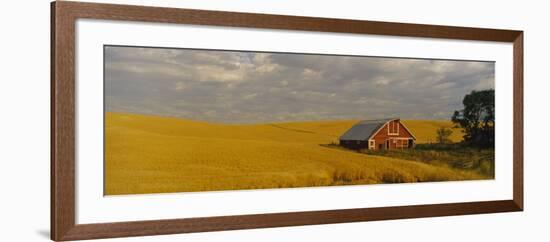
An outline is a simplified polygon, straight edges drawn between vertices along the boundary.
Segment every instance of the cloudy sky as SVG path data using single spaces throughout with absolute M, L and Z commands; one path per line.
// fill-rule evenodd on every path
M 449 119 L 453 111 L 461 108 L 464 95 L 474 90 L 494 88 L 494 62 L 432 60 L 368 57 L 246 52 L 125 47 L 105 46 L 105 90 L 106 112 L 126 112 L 180 117 L 188 119 L 229 123 L 253 123 L 310 120 L 355 119 L 369 119 L 389 117 L 399 117 L 405 119 Z

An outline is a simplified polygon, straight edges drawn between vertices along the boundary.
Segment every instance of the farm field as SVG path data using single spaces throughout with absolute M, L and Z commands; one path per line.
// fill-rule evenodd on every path
M 416 143 L 419 144 L 431 143 L 436 142 L 436 130 L 442 127 L 453 130 L 453 132 L 449 138 L 453 142 L 461 142 L 463 133 L 461 128 L 455 128 L 453 123 L 451 121 L 439 120 L 402 120 L 402 123 L 413 132 L 416 138 L 417 138 Z
M 322 186 L 364 184 L 417 182 L 486 179 L 492 178 L 476 172 L 457 169 L 442 165 L 435 165 L 392 157 L 364 154 L 347 150 L 330 148 L 323 145 L 338 142 L 338 136 L 354 125 L 358 120 L 300 122 L 261 124 L 220 124 L 166 117 L 106 112 L 105 120 L 105 195 L 111 195 L 205 191 Z M 440 127 L 452 127 L 452 123 L 448 121 L 403 120 L 404 124 L 415 134 L 418 143 L 428 143 L 435 140 L 435 130 Z M 451 138 L 455 143 L 461 140 L 460 130 L 455 129 Z

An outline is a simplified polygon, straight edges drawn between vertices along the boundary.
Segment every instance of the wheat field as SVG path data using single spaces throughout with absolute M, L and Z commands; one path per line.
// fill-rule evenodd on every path
M 449 139 L 453 142 L 460 142 L 462 139 L 463 133 L 461 128 L 456 128 L 454 124 L 450 121 L 436 120 L 402 120 L 402 122 L 406 127 L 412 131 L 417 139 L 416 143 L 420 144 L 427 143 L 431 143 L 436 142 L 436 129 L 443 127 L 449 129 L 453 131 Z
M 224 124 L 195 121 L 174 118 L 123 113 L 109 113 L 105 114 L 105 194 L 110 195 L 249 189 L 344 185 L 409 182 L 486 179 L 477 173 L 393 158 L 367 155 L 345 150 L 329 148 L 321 145 L 337 142 L 339 136 L 358 121 L 357 120 L 301 122 L 262 124 Z M 425 121 L 411 120 L 403 122 L 417 137 L 419 144 L 435 140 L 435 130 L 441 126 L 452 127 L 450 121 Z M 452 139 L 460 142 L 460 130 L 455 130 Z

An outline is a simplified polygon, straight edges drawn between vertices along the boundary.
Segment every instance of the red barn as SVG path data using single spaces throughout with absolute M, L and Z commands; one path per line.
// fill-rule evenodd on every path
M 399 149 L 410 148 L 414 146 L 416 138 L 409 129 L 407 129 L 405 125 L 400 122 L 400 119 L 396 118 L 394 119 L 368 120 L 360 121 L 343 134 L 339 139 L 340 141 L 340 145 L 347 148 L 359 150 L 360 149 L 378 150 L 391 149 Z

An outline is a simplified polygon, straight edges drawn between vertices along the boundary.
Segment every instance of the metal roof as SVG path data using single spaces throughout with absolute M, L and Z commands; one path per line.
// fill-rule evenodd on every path
M 395 118 L 391 118 L 389 119 L 368 120 L 364 120 L 359 122 L 353 126 L 347 131 L 338 139 L 342 140 L 367 140 L 375 133 L 385 124 L 390 121 L 399 119 Z

